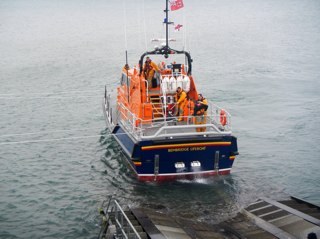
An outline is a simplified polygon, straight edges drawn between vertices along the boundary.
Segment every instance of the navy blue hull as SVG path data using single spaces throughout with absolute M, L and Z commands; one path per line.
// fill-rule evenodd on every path
M 220 174 L 226 174 L 230 173 L 235 157 L 238 153 L 236 137 L 232 136 L 206 137 L 198 136 L 185 138 L 165 140 L 159 140 L 135 141 L 127 135 L 121 127 L 117 126 L 113 132 L 116 139 L 127 155 L 128 162 L 140 180 L 145 181 L 157 180 L 157 181 L 174 179 L 175 178 L 192 178 L 195 176 L 206 176 Z

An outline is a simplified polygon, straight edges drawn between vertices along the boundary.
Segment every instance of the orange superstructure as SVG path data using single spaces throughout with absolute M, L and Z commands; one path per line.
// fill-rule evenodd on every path
M 193 101 L 196 100 L 198 95 L 194 81 L 192 76 L 187 76 L 184 66 L 182 64 L 178 74 L 173 74 L 172 69 L 163 67 L 160 71 L 157 79 L 158 83 L 156 87 L 152 88 L 147 87 L 147 79 L 145 79 L 145 74 L 140 74 L 139 69 L 135 67 L 126 69 L 126 67 L 123 68 L 122 74 L 121 83 L 117 90 L 117 102 L 123 105 L 136 117 L 142 119 L 143 122 L 151 122 L 153 119 L 165 117 L 164 113 L 159 113 L 164 110 L 163 97 L 168 97 L 167 101 L 171 99 L 172 104 L 176 103 L 176 93 L 178 77 L 184 78 L 188 80 L 187 84 L 189 85 L 187 90 L 183 89 L 186 93 L 188 99 L 183 106 L 187 110 L 183 110 L 183 114 L 184 118 L 193 115 Z M 167 88 L 167 92 L 163 92 L 164 79 L 170 77 L 172 81 L 175 81 L 175 85 L 170 92 Z M 122 114 L 120 115 L 126 115 L 123 108 L 118 110 L 120 110 Z

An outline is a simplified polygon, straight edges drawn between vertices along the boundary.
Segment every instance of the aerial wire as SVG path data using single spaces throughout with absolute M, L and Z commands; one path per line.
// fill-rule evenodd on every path
M 187 29 L 186 14 L 185 5 L 183 9 L 182 8 L 183 14 L 182 12 L 183 16 L 183 47 L 184 49 L 182 50 L 187 51 Z M 187 63 L 187 59 L 185 56 L 185 66 L 189 65 Z
M 183 14 L 183 42 L 184 50 L 187 51 L 187 25 L 186 18 L 186 14 L 185 5 L 183 10 L 182 8 Z
M 145 51 L 147 51 L 147 39 L 146 26 L 145 11 L 145 4 L 144 0 L 142 0 L 143 6 L 142 5 L 143 10 L 142 14 L 143 20 L 144 31 L 145 43 Z
M 124 10 L 123 8 L 124 14 L 124 28 L 125 44 L 125 49 L 127 52 L 127 25 L 126 27 L 127 21 L 126 6 L 126 0 L 123 0 L 123 6 Z
M 129 68 L 128 59 L 127 46 L 128 48 L 127 43 L 127 22 L 126 5 L 126 0 L 123 1 L 124 13 L 124 25 L 125 41 L 125 56 L 126 62 L 125 66 L 126 72 L 126 76 L 127 86 L 126 84 L 127 90 L 127 98 L 129 104 L 129 81 L 128 72 Z

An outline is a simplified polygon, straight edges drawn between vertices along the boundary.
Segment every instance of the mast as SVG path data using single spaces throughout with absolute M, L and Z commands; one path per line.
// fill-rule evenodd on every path
M 165 58 L 168 58 L 169 53 L 170 55 L 169 39 L 169 25 L 174 23 L 172 22 L 170 22 L 168 18 L 169 18 L 169 16 L 168 11 L 169 13 L 168 4 L 169 0 L 166 0 L 166 9 L 163 11 L 166 13 L 165 22 L 164 22 L 166 25 L 166 45 L 162 48 L 165 49 L 164 54 Z
M 165 18 L 164 22 L 166 25 L 166 42 L 165 46 L 162 47 L 151 51 L 148 51 L 142 54 L 139 61 L 140 69 L 140 75 L 142 74 L 143 66 L 143 60 L 146 55 L 162 55 L 166 58 L 167 58 L 172 54 L 183 54 L 186 56 L 188 64 L 188 70 L 187 74 L 190 75 L 191 75 L 192 69 L 192 59 L 189 53 L 183 50 L 175 50 L 170 48 L 169 45 L 169 24 L 173 24 L 173 22 L 169 22 L 168 15 L 169 10 L 168 7 L 169 0 L 165 0 L 166 2 L 166 9 L 164 10 L 166 18 Z
M 168 20 L 168 10 L 169 12 L 168 7 L 168 0 L 166 0 L 166 10 L 165 8 L 166 16 L 165 20 L 166 26 L 166 47 L 168 48 L 169 47 L 168 40 L 168 23 L 169 25 Z

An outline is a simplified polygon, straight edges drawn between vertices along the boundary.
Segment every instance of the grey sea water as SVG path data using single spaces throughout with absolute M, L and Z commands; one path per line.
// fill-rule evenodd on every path
M 185 0 L 185 9 L 172 13 L 172 19 L 178 23 L 182 22 L 184 31 L 170 33 L 178 40 L 173 46 L 178 48 L 183 44 L 193 57 L 193 72 L 198 88 L 206 97 L 227 109 L 232 115 L 233 130 L 238 139 L 240 155 L 236 159 L 231 175 L 204 180 L 182 181 L 160 184 L 137 182 L 123 162 L 124 158 L 119 147 L 106 130 L 101 106 L 105 83 L 116 87 L 119 80 L 120 71 L 125 62 L 125 48 L 128 52 L 130 66 L 136 64 L 143 51 L 152 47 L 149 39 L 163 36 L 163 15 L 164 1 L 69 0 L 65 1 L 33 0 L 1 0 L 0 5 L 0 217 L 0 238 L 95 238 L 99 231 L 99 217 L 97 208 L 108 195 L 116 195 L 121 203 L 152 208 L 177 216 L 181 216 L 214 223 L 229 217 L 245 206 L 263 196 L 279 199 L 294 195 L 320 205 L 320 156 L 320 95 L 320 2 L 316 0 L 272 0 L 268 1 L 256 0 L 197 1 Z

